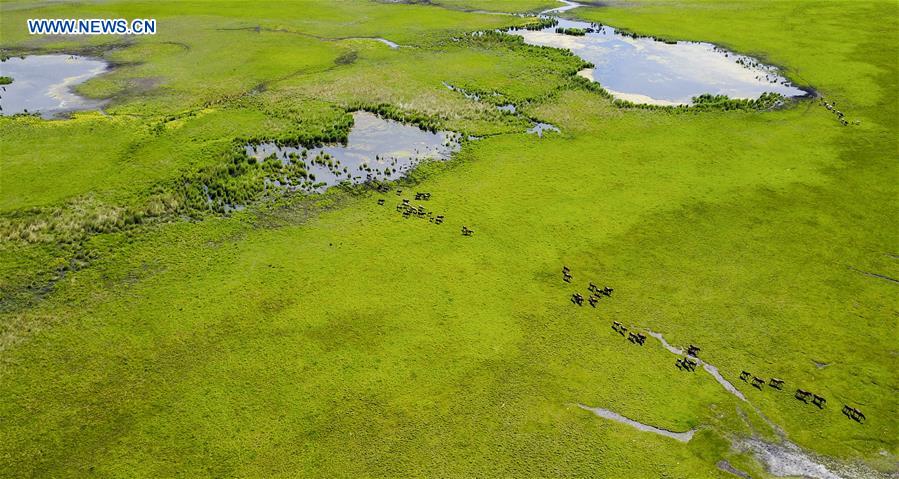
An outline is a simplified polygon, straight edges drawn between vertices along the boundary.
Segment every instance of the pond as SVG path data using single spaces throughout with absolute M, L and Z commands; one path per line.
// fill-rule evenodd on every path
M 614 97 L 636 103 L 663 105 L 689 105 L 693 97 L 703 94 L 724 95 L 734 99 L 756 99 L 766 92 L 778 93 L 786 97 L 806 96 L 807 92 L 793 85 L 779 74 L 776 68 L 761 63 L 750 57 L 730 52 L 710 43 L 681 41 L 667 42 L 623 33 L 611 27 L 584 22 L 558 19 L 558 25 L 539 30 L 513 30 L 508 32 L 522 37 L 527 44 L 568 49 L 581 58 L 593 64 L 594 68 L 581 71 L 579 75 L 600 83 Z M 576 3 L 566 1 L 566 6 L 542 12 L 543 17 L 582 6 Z
M 356 184 L 374 180 L 386 181 L 397 180 L 424 160 L 446 160 L 460 147 L 461 135 L 451 132 L 431 132 L 395 121 L 384 119 L 368 112 L 353 112 L 354 125 L 349 133 L 347 145 L 337 144 L 314 148 L 282 147 L 272 143 L 247 145 L 245 149 L 247 155 L 261 162 L 277 162 L 270 179 L 273 184 L 295 190 L 318 192 L 345 181 Z
M 24 57 L 11 57 L 0 63 L 0 76 L 12 77 L 12 83 L 0 88 L 0 107 L 3 115 L 11 115 L 19 113 L 38 113 L 45 118 L 53 118 L 72 111 L 95 109 L 102 105 L 102 101 L 84 98 L 72 92 L 72 87 L 106 71 L 108 64 L 100 60 L 63 54 L 37 55 Z

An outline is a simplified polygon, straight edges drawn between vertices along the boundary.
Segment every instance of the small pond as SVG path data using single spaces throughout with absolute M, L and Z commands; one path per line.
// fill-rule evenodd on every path
M 558 25 L 540 30 L 513 30 L 508 32 L 522 37 L 527 44 L 568 49 L 581 58 L 592 63 L 596 67 L 581 71 L 580 75 L 599 83 L 616 98 L 639 103 L 663 105 L 689 105 L 692 98 L 704 94 L 724 95 L 736 99 L 756 99 L 766 92 L 778 93 L 786 97 L 805 96 L 806 92 L 791 84 L 779 74 L 776 68 L 762 64 L 750 57 L 729 52 L 709 43 L 683 41 L 668 43 L 651 38 L 624 34 L 611 27 L 584 22 L 558 19 Z M 566 6 L 542 12 L 544 16 L 576 8 L 581 5 L 566 1 Z M 565 29 L 573 34 L 560 33 Z
M 278 168 L 271 168 L 272 174 L 270 178 L 273 184 L 295 190 L 318 192 L 345 181 L 356 184 L 374 180 L 389 181 L 399 179 L 423 160 L 447 160 L 460 146 L 461 135 L 451 132 L 429 132 L 413 126 L 381 118 L 373 114 L 361 111 L 353 113 L 354 125 L 349 133 L 347 145 L 337 144 L 314 148 L 292 147 L 280 147 L 271 142 L 246 146 L 246 154 L 260 162 L 279 161 Z
M 11 115 L 19 113 L 38 113 L 45 118 L 52 118 L 71 111 L 95 109 L 102 105 L 101 101 L 84 98 L 74 93 L 72 87 L 106 71 L 108 65 L 100 60 L 63 54 L 37 55 L 24 57 L 11 57 L 0 63 L 0 76 L 12 77 L 12 83 L 0 88 L 0 107 L 3 115 Z

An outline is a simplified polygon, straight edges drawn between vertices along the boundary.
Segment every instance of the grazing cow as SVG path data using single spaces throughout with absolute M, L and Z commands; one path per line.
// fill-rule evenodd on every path
M 700 348 L 696 346 L 691 344 L 688 348 L 687 354 L 691 356 L 697 357 L 700 350 Z
M 597 291 L 598 288 L 597 287 L 594 283 L 590 282 L 588 287 L 588 291 L 594 292 Z
M 579 306 L 583 305 L 584 298 L 583 297 L 580 293 L 574 293 L 571 298 L 571 301 L 575 304 Z
M 395 193 L 396 193 L 397 196 L 400 196 L 401 195 L 403 190 L 399 189 L 397 189 Z
M 760 390 L 762 389 L 762 385 L 766 384 L 765 383 L 764 379 L 757 377 L 753 376 L 752 379 L 752 386 Z
M 816 394 L 813 394 L 812 403 L 821 409 L 823 409 L 826 403 L 826 399 L 823 397 Z
M 590 305 L 595 308 L 598 301 L 599 300 L 595 297 L 591 295 L 588 300 Z
M 572 278 L 571 274 L 563 273 L 563 281 L 567 283 L 570 283 Z
M 390 188 L 388 185 L 382 184 L 380 185 L 379 185 L 377 189 L 378 191 L 383 193 L 388 192 Z
M 466 226 L 463 226 L 462 229 L 462 235 L 465 236 L 472 236 L 473 232 L 474 231 L 470 229 Z
M 800 389 L 797 389 L 794 397 L 797 399 L 807 403 L 809 398 L 812 394 L 811 392 Z
M 628 338 L 629 341 L 635 344 L 642 345 L 640 346 L 644 345 L 644 344 L 646 337 L 644 334 L 640 333 L 629 333 Z
M 783 387 L 784 381 L 780 379 L 776 378 L 771 378 L 769 382 L 769 386 L 776 389 L 781 390 Z
M 614 289 L 607 286 L 602 289 L 602 293 L 607 296 L 611 296 L 613 290 Z
M 751 373 L 750 373 L 746 371 L 741 371 L 740 378 L 742 380 L 745 382 L 748 382 L 749 377 L 751 377 Z
M 408 199 L 404 199 L 403 198 L 402 203 L 405 206 L 409 206 L 410 204 L 410 200 Z
M 382 205 L 382 207 L 385 203 L 385 200 L 383 199 L 379 199 L 377 203 L 379 204 L 377 205 Z
M 570 271 L 570 270 L 567 266 L 563 266 L 562 270 L 564 274 L 565 273 L 569 273 Z

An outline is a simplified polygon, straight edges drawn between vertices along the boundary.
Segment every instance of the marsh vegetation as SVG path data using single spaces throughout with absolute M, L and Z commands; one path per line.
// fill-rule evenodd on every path
M 74 94 L 103 104 L 48 120 L 32 112 L 0 118 L 0 477 L 144 476 L 533 477 L 765 477 L 787 474 L 889 477 L 897 472 L 894 280 L 899 277 L 896 242 L 897 54 L 895 5 L 890 2 L 650 0 L 609 1 L 598 7 L 540 0 L 391 2 L 153 2 L 151 14 L 164 19 L 156 36 L 35 38 L 24 30 L 27 18 L 151 17 L 144 3 L 0 2 L 0 48 L 8 90 L 27 84 L 5 66 L 48 55 L 91 59 L 112 66 L 74 86 Z M 628 62 L 577 52 L 597 46 L 614 47 Z M 555 28 L 583 28 L 584 36 L 557 34 Z M 794 85 L 813 87 L 819 98 L 808 99 Z M 636 54 L 656 51 L 670 66 Z

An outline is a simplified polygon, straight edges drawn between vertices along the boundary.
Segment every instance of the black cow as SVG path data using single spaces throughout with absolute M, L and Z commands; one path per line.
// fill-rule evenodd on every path
M 687 353 L 688 355 L 692 356 L 697 357 L 700 350 L 700 348 L 696 346 L 691 344 L 688 348 Z
M 751 373 L 750 373 L 746 371 L 742 371 L 740 375 L 740 379 L 744 381 L 744 382 L 748 382 L 749 377 L 751 377 Z
M 842 413 L 851 419 L 855 420 L 856 422 L 863 423 L 866 419 L 865 415 L 859 410 L 855 408 L 851 407 L 845 404 L 842 409 Z
M 826 399 L 823 397 L 813 393 L 812 402 L 815 405 L 820 409 L 824 408 L 826 403 Z
M 769 386 L 776 389 L 781 390 L 783 387 L 784 381 L 780 379 L 776 378 L 771 378 L 769 382 Z
M 580 293 L 574 293 L 571 298 L 571 301 L 575 304 L 579 306 L 583 305 L 584 298 L 583 297 Z
M 800 389 L 797 389 L 794 397 L 797 399 L 807 403 L 809 398 L 812 394 L 811 392 Z
M 765 383 L 764 379 L 754 376 L 753 375 L 752 382 L 752 386 L 760 390 L 762 389 L 762 385 L 766 384 Z
M 379 199 L 377 203 L 379 204 L 377 205 L 382 205 L 382 207 L 385 203 L 385 200 L 383 199 Z

